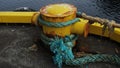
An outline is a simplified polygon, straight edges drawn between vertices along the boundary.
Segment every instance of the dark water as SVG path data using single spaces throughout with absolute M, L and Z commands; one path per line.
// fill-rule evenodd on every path
M 14 25 L 16 24 L 8 25 L 1 25 L 0 23 L 0 68 L 57 68 L 57 66 L 53 64 L 51 52 L 43 47 L 42 48 L 43 44 L 42 42 L 38 42 L 39 48 L 37 52 L 32 52 L 28 50 L 28 46 L 29 47 L 35 43 L 36 39 L 38 39 L 40 38 L 39 34 L 40 34 L 39 30 L 37 30 L 34 26 L 28 25 Z M 0 0 L 0 11 L 11 11 L 19 7 L 28 7 L 32 8 L 36 10 L 39 10 L 42 6 L 53 3 L 63 3 L 61 2 L 73 4 L 78 8 L 78 11 L 84 12 L 88 14 L 88 15 L 97 16 L 104 18 L 112 19 L 118 21 L 116 22 L 120 22 L 120 1 L 118 0 L 79 0 Z M 91 36 L 87 37 L 89 38 L 82 39 L 84 38 L 79 38 L 80 42 L 79 42 L 83 47 L 85 44 L 88 49 L 92 51 L 97 51 L 103 53 L 112 54 L 116 54 L 115 48 L 117 48 L 119 52 L 118 54 L 120 55 L 120 50 L 119 43 L 114 42 L 108 38 L 107 39 L 99 37 Z M 120 67 L 115 65 L 104 63 L 91 63 L 90 65 L 89 63 L 89 68 L 120 68 Z M 62 67 L 65 68 L 81 68 L 78 66 L 79 67 L 64 66 Z M 86 65 L 83 65 L 83 68 L 86 68 Z
M 107 18 L 111 20 L 116 20 L 114 21 L 120 22 L 120 0 L 0 0 L 0 11 L 11 11 L 19 7 L 28 7 L 32 8 L 36 10 L 39 10 L 42 6 L 53 3 L 69 3 L 75 5 L 78 9 L 78 11 L 84 12 L 90 15 L 94 16 L 98 16 L 102 18 Z

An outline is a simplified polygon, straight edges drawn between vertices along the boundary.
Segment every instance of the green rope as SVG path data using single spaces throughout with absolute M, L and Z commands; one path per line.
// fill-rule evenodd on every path
M 38 21 L 38 23 L 44 25 L 51 27 L 55 27 L 58 28 L 67 26 L 75 23 L 79 21 L 81 20 L 78 18 L 76 18 L 72 20 L 65 22 L 58 22 L 54 23 L 43 20 L 39 14 Z
M 73 35 L 67 36 L 63 38 L 61 38 L 57 37 L 57 36 L 53 38 L 48 38 L 47 35 L 46 37 L 42 31 L 41 27 L 40 29 L 41 33 L 40 36 L 41 40 L 46 44 L 49 45 L 50 49 L 55 55 L 53 57 L 54 63 L 58 65 L 59 68 L 63 67 L 62 66 L 62 63 L 64 63 L 68 65 L 80 65 L 80 66 L 87 63 L 89 63 L 93 62 L 91 63 L 96 62 L 104 62 L 113 63 L 119 65 L 120 65 L 120 57 L 119 57 L 116 55 L 110 55 L 102 54 L 90 55 L 84 56 L 86 57 L 75 58 L 72 52 L 72 49 L 74 45 L 73 43 L 78 37 L 78 35 Z M 38 21 L 39 23 L 39 20 Z
M 95 55 L 91 55 L 79 58 L 74 59 L 71 61 L 67 61 L 66 64 L 69 65 L 82 65 L 87 63 L 100 62 L 106 62 L 114 64 L 120 65 L 120 57 L 116 56 L 118 55 L 113 55 L 101 54 L 97 54 Z
M 42 30 L 40 30 L 41 32 L 41 37 L 40 37 L 43 42 L 47 45 L 50 45 L 50 48 L 51 50 L 55 55 L 53 58 L 55 64 L 57 64 L 59 68 L 61 68 L 62 64 L 62 63 L 66 63 L 68 65 L 80 65 L 80 66 L 87 63 L 94 62 L 106 62 L 115 64 L 120 65 L 120 57 L 119 57 L 116 55 L 109 55 L 103 54 L 89 55 L 84 57 L 78 58 L 74 58 L 74 56 L 72 52 L 73 43 L 72 42 L 76 40 L 78 36 L 73 35 L 67 36 L 63 39 L 58 37 L 53 38 L 49 38 L 43 34 Z

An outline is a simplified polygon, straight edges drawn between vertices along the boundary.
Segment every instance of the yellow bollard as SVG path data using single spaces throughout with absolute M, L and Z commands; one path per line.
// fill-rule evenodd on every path
M 68 4 L 63 3 L 61 4 L 54 4 L 48 5 L 44 7 L 43 6 L 40 10 L 41 17 L 46 21 L 55 23 L 58 22 L 65 22 L 75 19 L 73 18 L 77 18 L 76 17 L 77 8 L 75 6 Z M 82 21 L 78 22 L 77 22 L 68 26 L 62 27 L 60 28 L 50 27 L 43 25 L 42 24 L 43 30 L 43 32 L 48 35 L 55 36 L 56 35 L 62 37 L 67 36 L 65 35 L 69 35 L 73 33 L 78 34 L 82 34 L 85 28 L 85 24 L 89 21 L 81 19 L 80 20 Z

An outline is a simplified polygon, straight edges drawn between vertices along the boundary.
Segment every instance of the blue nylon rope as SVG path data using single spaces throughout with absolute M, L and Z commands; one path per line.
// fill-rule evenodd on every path
M 38 21 L 38 23 L 44 25 L 51 27 L 55 27 L 58 28 L 67 26 L 75 23 L 81 20 L 79 19 L 81 18 L 76 18 L 72 20 L 65 22 L 58 22 L 54 23 L 43 20 L 39 14 Z
M 92 62 L 92 63 L 95 62 L 106 62 L 115 64 L 120 65 L 120 57 L 119 57 L 116 55 L 99 54 L 93 55 L 89 55 L 84 57 L 78 58 L 74 58 L 74 56 L 72 52 L 73 43 L 72 42 L 76 40 L 78 37 L 78 35 L 73 35 L 67 36 L 64 38 L 54 37 L 56 38 L 49 38 L 43 34 L 45 33 L 42 32 L 42 30 L 40 30 L 41 32 L 41 37 L 40 37 L 42 41 L 46 44 L 50 46 L 50 50 L 55 54 L 53 57 L 53 59 L 54 63 L 58 65 L 59 68 L 63 67 L 62 66 L 62 63 L 64 63 L 68 65 L 76 65 L 74 66 L 78 65 L 82 66 L 84 64 Z
M 68 65 L 80 65 L 80 66 L 87 63 L 94 62 L 104 62 L 113 63 L 119 65 L 120 65 L 120 57 L 119 57 L 116 55 L 109 55 L 103 54 L 89 55 L 84 57 L 78 58 L 74 58 L 74 56 L 72 52 L 72 47 L 74 46 L 73 43 L 78 37 L 78 35 L 70 35 L 63 38 L 60 38 L 56 36 L 55 38 L 48 38 L 47 35 L 46 37 L 42 31 L 41 27 L 40 29 L 41 33 L 40 36 L 42 37 L 40 37 L 42 41 L 46 44 L 50 46 L 50 50 L 55 54 L 53 57 L 53 59 L 54 63 L 58 65 L 59 68 L 62 68 L 62 63 L 64 63 Z M 38 22 L 39 22 L 47 26 L 54 27 L 63 27 L 68 25 L 73 24 L 74 21 L 72 19 L 72 22 L 68 21 L 69 22 L 71 22 L 67 24 L 63 23 L 62 26 L 60 23 L 60 26 L 51 24 L 52 23 L 48 22 L 47 23 L 48 24 L 44 24 L 47 22 L 46 21 L 45 21 L 40 18 L 37 19 L 39 19 Z M 76 17 L 75 19 L 77 19 Z

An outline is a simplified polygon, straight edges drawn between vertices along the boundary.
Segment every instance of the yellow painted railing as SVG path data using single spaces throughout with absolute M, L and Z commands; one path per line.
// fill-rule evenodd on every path
M 104 35 L 102 35 L 102 31 L 103 25 L 102 27 L 99 23 L 95 22 L 94 24 L 90 25 L 89 33 L 92 34 L 99 35 L 100 36 L 109 37 L 111 39 L 116 41 L 120 43 L 120 28 L 115 28 L 113 33 L 109 36 L 109 32 L 108 29 L 106 29 Z
M 31 23 L 32 16 L 35 15 L 33 14 L 37 12 L 0 12 L 0 23 Z
M 34 15 L 36 12 L 0 12 L 0 23 L 32 23 L 31 20 Z M 102 29 L 103 25 L 102 27 L 99 23 L 95 23 L 91 25 L 90 26 L 89 33 L 102 36 L 109 37 L 108 30 L 106 30 L 104 35 L 102 35 Z M 115 28 L 115 29 L 111 36 L 110 35 L 110 39 L 114 40 L 118 42 L 120 42 L 120 28 Z

